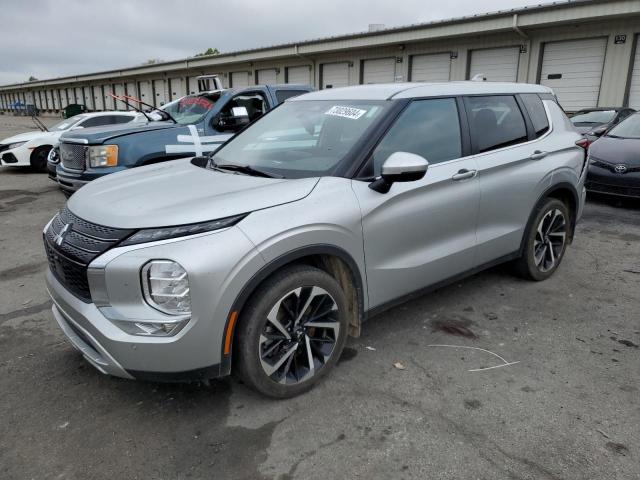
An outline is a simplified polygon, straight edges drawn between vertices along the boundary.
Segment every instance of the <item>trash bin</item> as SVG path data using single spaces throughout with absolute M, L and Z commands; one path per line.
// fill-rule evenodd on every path
M 71 104 L 64 108 L 63 113 L 63 118 L 69 118 L 87 111 L 86 106 L 82 104 Z

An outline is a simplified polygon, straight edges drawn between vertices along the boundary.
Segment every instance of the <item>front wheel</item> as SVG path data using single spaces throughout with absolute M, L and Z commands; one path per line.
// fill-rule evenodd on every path
M 248 386 L 270 397 L 287 398 L 303 393 L 313 387 L 336 363 L 345 345 L 348 325 L 346 296 L 335 279 L 322 270 L 304 265 L 287 268 L 271 277 L 252 295 L 253 299 L 242 313 L 236 338 L 237 372 Z
M 38 147 L 31 155 L 30 162 L 32 170 L 36 172 L 43 173 L 47 173 L 47 160 L 51 147 Z
M 516 272 L 529 280 L 541 281 L 547 279 L 556 271 L 561 262 L 565 252 L 570 231 L 570 216 L 568 208 L 562 201 L 550 197 L 537 209 L 537 213 L 528 229 L 522 256 L 515 262 Z

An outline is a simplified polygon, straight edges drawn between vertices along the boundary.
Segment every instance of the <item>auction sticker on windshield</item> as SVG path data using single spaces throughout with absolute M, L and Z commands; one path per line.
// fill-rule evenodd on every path
M 368 111 L 351 107 L 341 106 L 334 106 L 325 113 L 327 115 L 335 116 L 352 119 L 358 119 L 364 115 Z

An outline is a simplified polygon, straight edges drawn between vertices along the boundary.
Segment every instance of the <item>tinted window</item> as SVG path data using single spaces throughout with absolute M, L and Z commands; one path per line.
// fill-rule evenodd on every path
M 222 109 L 220 113 L 221 118 L 233 116 L 233 108 L 238 107 L 246 107 L 250 122 L 258 118 L 268 111 L 268 105 L 265 99 L 261 93 L 255 92 L 257 93 L 245 93 L 237 95 L 230 100 Z
M 486 97 L 468 97 L 466 101 L 470 123 L 477 146 L 479 152 L 484 152 L 505 147 L 527 141 L 528 139 L 525 122 L 514 96 L 488 96 Z
M 113 118 L 116 116 L 108 115 L 99 116 L 90 118 L 79 124 L 83 127 L 87 128 L 106 125 L 115 123 Z
M 616 110 L 595 110 L 591 111 L 581 111 L 572 116 L 570 121 L 576 125 L 581 124 L 603 124 L 608 123 L 612 121 L 616 115 Z
M 522 94 L 521 97 L 527 110 L 535 131 L 538 138 L 548 131 L 549 127 L 549 124 L 545 109 L 541 99 L 535 94 Z
M 276 97 L 278 104 L 279 104 L 283 102 L 289 98 L 292 98 L 300 95 L 307 92 L 300 90 L 277 90 L 276 93 Z
M 115 116 L 115 114 L 111 123 L 117 124 L 121 124 L 131 122 L 134 118 L 133 116 L 125 115 L 119 115 Z
M 403 112 L 376 148 L 373 155 L 373 175 L 378 176 L 381 171 L 381 167 L 385 160 L 393 153 L 400 151 L 417 154 L 428 160 L 430 164 L 434 164 L 461 157 L 461 136 L 457 105 L 455 99 L 434 99 L 413 101 Z

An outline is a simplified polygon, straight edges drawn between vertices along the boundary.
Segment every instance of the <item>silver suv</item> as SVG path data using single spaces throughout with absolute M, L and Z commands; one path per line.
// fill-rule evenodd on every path
M 319 91 L 292 99 L 246 128 L 211 156 L 173 161 L 110 175 L 82 188 L 43 230 L 50 268 L 46 276 L 55 318 L 70 340 L 99 371 L 117 376 L 158 381 L 201 380 L 236 373 L 258 392 L 275 397 L 290 397 L 310 388 L 335 365 L 348 336 L 358 336 L 365 319 L 412 296 L 498 263 L 512 261 L 517 272 L 531 280 L 545 280 L 557 270 L 584 204 L 585 142 L 576 132 L 549 89 L 537 85 L 465 82 L 460 83 L 371 85 Z

